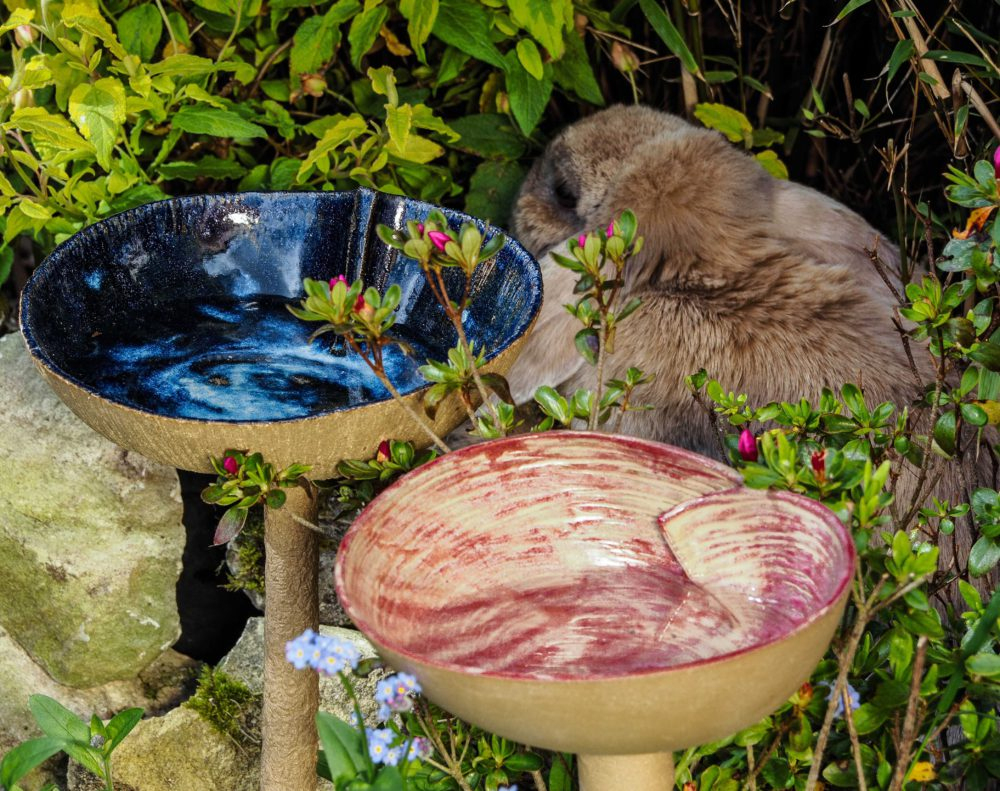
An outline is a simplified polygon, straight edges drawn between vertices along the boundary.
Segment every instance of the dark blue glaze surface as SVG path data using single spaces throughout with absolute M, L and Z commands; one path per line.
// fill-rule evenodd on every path
M 252 193 L 179 198 L 139 207 L 87 228 L 56 249 L 35 272 L 22 294 L 22 331 L 34 355 L 55 372 L 101 398 L 162 416 L 227 422 L 288 420 L 319 415 L 390 397 L 357 356 L 331 347 L 332 335 L 307 342 L 317 325 L 296 320 L 284 307 L 302 298 L 302 278 L 360 277 L 381 291 L 398 282 L 404 294 L 398 314 L 396 333 L 416 347 L 412 358 L 393 347 L 386 358 L 387 374 L 404 395 L 426 384 L 415 370 L 429 357 L 444 359 L 456 333 L 433 298 L 416 263 L 382 244 L 374 230 L 379 222 L 400 229 L 407 219 L 422 219 L 432 205 L 363 189 L 342 193 Z M 518 243 L 510 239 L 494 261 L 478 270 L 465 326 L 470 340 L 493 357 L 525 331 L 541 304 L 541 280 L 537 264 Z M 459 293 L 460 274 L 450 271 L 453 293 Z M 446 211 L 454 225 L 470 217 Z

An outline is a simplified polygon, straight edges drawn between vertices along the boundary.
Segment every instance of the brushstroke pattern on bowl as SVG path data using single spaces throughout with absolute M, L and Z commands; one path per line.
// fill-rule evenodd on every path
M 404 478 L 369 505 L 346 536 L 336 567 L 337 589 L 348 613 L 395 664 L 417 674 L 430 698 L 477 723 L 540 747 L 602 753 L 656 752 L 719 738 L 752 722 L 728 715 L 763 716 L 799 685 L 821 655 L 842 609 L 854 563 L 853 541 L 833 513 L 805 497 L 745 490 L 733 469 L 673 447 L 631 438 L 558 431 L 481 444 L 448 455 Z M 712 711 L 737 694 L 725 679 L 745 673 L 761 682 L 715 724 L 699 704 L 676 721 L 678 700 L 696 693 Z M 609 749 L 606 722 L 631 718 L 640 737 L 621 737 L 618 749 Z M 503 699 L 521 699 L 514 710 Z

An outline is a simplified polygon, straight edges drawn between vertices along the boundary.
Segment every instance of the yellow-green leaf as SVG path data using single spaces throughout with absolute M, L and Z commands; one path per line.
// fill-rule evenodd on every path
M 325 14 L 307 17 L 295 32 L 289 60 L 290 69 L 293 74 L 318 73 L 333 56 L 341 38 L 340 25 L 361 10 L 361 5 L 355 0 L 339 0 Z
M 380 5 L 367 8 L 353 20 L 348 33 L 348 40 L 350 45 L 351 61 L 355 68 L 359 68 L 361 59 L 372 47 L 377 37 L 379 32 L 389 15 L 389 9 Z
M 120 43 L 111 27 L 101 14 L 96 3 L 78 2 L 70 2 L 64 6 L 60 16 L 61 20 L 66 27 L 90 34 L 101 41 L 117 58 L 124 59 L 127 53 Z
M 393 70 L 388 66 L 384 66 L 379 68 L 369 68 L 367 74 L 372 83 L 373 90 L 376 94 L 386 96 L 389 104 L 394 105 L 398 105 L 398 97 Z
M 508 0 L 512 18 L 529 32 L 549 53 L 555 59 L 562 57 L 564 50 L 563 34 L 568 0 Z M 526 65 L 526 70 L 535 75 Z
M 105 170 L 109 170 L 111 153 L 126 117 L 126 100 L 124 86 L 117 78 L 103 78 L 91 84 L 81 84 L 74 89 L 69 101 L 69 110 L 70 116 L 86 139 L 92 143 L 95 149 L 98 162 Z
M 346 142 L 353 140 L 368 129 L 367 123 L 364 118 L 356 114 L 342 119 L 326 131 L 302 164 L 296 177 L 300 184 L 321 158 L 325 157 Z
M 437 17 L 439 6 L 439 0 L 401 0 L 400 7 L 400 12 L 407 20 L 407 30 L 411 45 L 418 58 L 422 63 L 426 62 L 423 46 L 429 36 Z
M 51 218 L 53 214 L 53 210 L 48 206 L 32 199 L 24 198 L 18 205 L 23 213 L 28 217 L 32 219 L 43 220 L 47 220 Z
M 64 116 L 52 114 L 40 107 L 32 107 L 18 110 L 13 113 L 10 120 L 10 126 L 31 134 L 35 147 L 56 149 L 66 152 L 93 152 L 93 147 L 84 140 L 69 121 Z
M 267 131 L 260 125 L 245 119 L 236 112 L 200 105 L 182 107 L 172 118 L 172 127 L 194 134 L 201 134 L 229 138 L 267 138 Z
M 767 150 L 755 154 L 755 158 L 761 166 L 773 176 L 780 179 L 788 179 L 788 171 L 786 166 L 779 158 L 776 152 L 772 150 Z
M 723 134 L 732 142 L 745 142 L 751 139 L 753 132 L 753 127 L 749 120 L 739 111 L 722 104 L 714 103 L 702 103 L 695 106 L 694 114 L 706 127 L 717 130 Z
M 399 151 L 405 149 L 413 119 L 412 107 L 408 104 L 400 106 L 386 105 L 386 125 L 390 138 L 390 147 L 394 147 L 395 151 Z
M 22 25 L 29 24 L 34 20 L 35 10 L 21 7 L 13 10 L 11 14 L 3 25 L 0 25 L 0 34 L 8 32 Z
M 183 76 L 199 76 L 210 73 L 216 70 L 216 64 L 211 60 L 207 58 L 190 54 L 177 54 L 166 58 L 156 63 L 149 64 L 148 68 L 150 75 Z
M 518 41 L 516 48 L 519 61 L 528 73 L 537 80 L 541 80 L 544 75 L 542 60 L 539 52 L 535 44 L 529 39 L 524 38 Z

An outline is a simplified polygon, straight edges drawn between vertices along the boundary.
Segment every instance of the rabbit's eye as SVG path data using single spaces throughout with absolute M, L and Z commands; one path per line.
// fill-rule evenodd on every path
M 576 208 L 578 201 L 578 196 L 565 179 L 561 178 L 556 180 L 554 187 L 554 194 L 556 201 L 561 207 L 572 210 Z

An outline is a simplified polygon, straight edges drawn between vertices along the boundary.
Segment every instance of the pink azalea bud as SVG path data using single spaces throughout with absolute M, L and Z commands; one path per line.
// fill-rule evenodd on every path
M 391 458 L 391 448 L 388 440 L 382 440 L 378 447 L 376 455 L 376 461 L 384 463 Z
M 231 456 L 224 456 L 222 467 L 231 475 L 236 475 L 239 469 L 239 465 L 235 458 Z
M 417 224 L 417 229 L 418 235 L 423 236 L 425 230 L 425 226 L 422 222 Z
M 367 302 L 364 298 L 364 293 L 358 295 L 354 305 L 353 310 L 358 313 L 370 313 Z
M 744 429 L 741 433 L 738 442 L 738 452 L 743 460 L 749 462 L 756 462 L 758 459 L 758 451 L 756 439 L 753 434 L 749 429 Z
M 348 285 L 345 275 L 339 275 L 334 278 L 330 279 L 329 284 L 331 291 L 337 283 L 342 283 L 346 286 Z
M 614 221 L 610 221 L 608 225 L 606 230 L 606 234 L 609 238 L 615 234 Z
M 1000 181 L 1000 146 L 995 150 L 993 159 L 995 171 L 995 177 Z
M 825 481 L 825 450 L 819 450 L 812 453 L 810 459 L 812 468 L 815 474 L 817 481 L 821 483 Z
M 432 243 L 439 251 L 444 252 L 447 243 L 454 240 L 448 234 L 440 231 L 431 231 L 428 235 L 428 237 Z
M 580 234 L 577 240 L 579 246 L 583 247 L 585 246 L 587 237 L 586 234 Z

